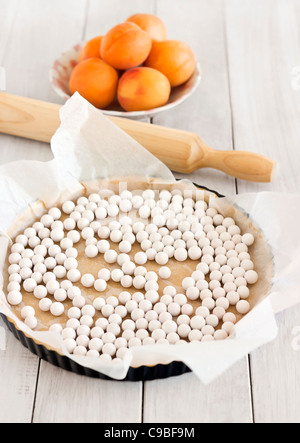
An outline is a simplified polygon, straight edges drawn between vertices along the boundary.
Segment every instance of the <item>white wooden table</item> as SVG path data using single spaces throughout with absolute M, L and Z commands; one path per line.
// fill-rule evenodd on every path
M 192 46 L 202 66 L 203 80 L 197 94 L 177 109 L 154 118 L 154 123 L 196 132 L 211 146 L 220 149 L 242 149 L 265 154 L 277 160 L 280 169 L 272 184 L 257 184 L 238 181 L 212 170 L 200 170 L 189 177 L 199 183 L 226 194 L 247 192 L 276 191 L 299 192 L 300 138 L 300 2 L 295 0 L 71 0 L 0 0 L 0 65 L 7 70 L 7 92 L 55 102 L 62 103 L 51 89 L 48 80 L 49 67 L 56 56 L 76 43 L 102 33 L 135 12 L 157 13 L 166 22 L 170 37 L 185 40 Z M 0 423 L 17 422 L 51 423 L 62 422 L 145 423 L 232 422 L 300 422 L 300 353 L 292 348 L 293 331 L 300 323 L 300 306 L 278 315 L 279 334 L 274 342 L 261 348 L 239 362 L 209 386 L 204 386 L 191 374 L 160 381 L 132 383 L 112 382 L 86 378 L 68 373 L 40 360 L 26 349 L 7 331 L 6 338 L 6 351 L 0 351 Z M 23 159 L 49 160 L 53 157 L 48 145 L 0 135 L 0 163 Z

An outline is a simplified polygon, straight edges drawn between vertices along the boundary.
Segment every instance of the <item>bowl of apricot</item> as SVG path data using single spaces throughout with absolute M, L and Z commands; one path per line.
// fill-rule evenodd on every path
M 111 28 L 106 34 L 97 36 L 64 52 L 54 63 L 50 71 L 50 82 L 56 93 L 66 101 L 76 92 L 79 92 L 85 99 L 108 115 L 136 118 L 155 115 L 156 113 L 168 110 L 180 104 L 193 94 L 199 86 L 201 79 L 200 67 L 190 46 L 181 40 L 168 40 L 166 26 L 157 16 L 149 14 L 137 14 L 130 17 L 126 21 Z

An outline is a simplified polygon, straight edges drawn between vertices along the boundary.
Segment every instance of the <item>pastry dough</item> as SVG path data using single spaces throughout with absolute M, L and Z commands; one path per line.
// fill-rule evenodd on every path
M 217 198 L 215 194 L 205 190 L 200 190 L 189 182 L 166 183 L 158 179 L 152 179 L 148 181 L 144 181 L 139 178 L 125 178 L 110 180 L 100 180 L 92 182 L 83 183 L 84 189 L 81 195 L 87 196 L 94 192 L 98 192 L 105 189 L 109 189 L 118 194 L 125 188 L 131 191 L 150 189 L 157 190 L 173 190 L 178 189 L 194 197 L 199 192 L 207 202 L 214 196 L 214 202 L 219 212 L 226 217 L 232 217 L 243 233 L 248 232 L 254 235 L 255 241 L 253 245 L 249 247 L 249 252 L 259 277 L 258 282 L 250 286 L 250 295 L 248 299 L 251 309 L 269 294 L 273 273 L 273 266 L 271 250 L 267 244 L 261 231 L 252 222 L 248 216 L 240 208 L 234 207 L 223 198 Z M 34 307 L 38 321 L 38 326 L 36 330 L 47 331 L 52 324 L 60 323 L 64 328 L 68 319 L 66 312 L 73 306 L 71 300 L 64 301 L 65 312 L 62 316 L 54 318 L 50 312 L 42 312 L 39 307 L 39 301 L 32 294 L 28 294 L 22 288 L 23 301 L 21 305 L 12 308 L 13 312 L 22 320 L 21 311 L 24 305 Z M 167 265 L 171 271 L 171 276 L 169 280 L 159 280 L 159 292 L 162 297 L 165 286 L 174 285 L 178 292 L 182 292 L 182 282 L 184 278 L 189 277 L 195 272 L 198 261 L 188 259 L 182 263 L 171 258 Z M 114 269 L 119 266 L 109 265 L 104 260 L 102 253 L 95 258 L 88 258 L 85 253 L 85 241 L 81 239 L 76 245 L 78 252 L 79 269 L 82 275 L 87 273 L 97 275 L 101 268 L 110 266 Z M 47 209 L 42 201 L 38 201 L 15 221 L 8 234 L 12 238 L 23 232 L 25 228 L 32 225 Z M 106 297 L 119 295 L 124 289 L 119 283 L 109 280 L 106 291 L 100 295 Z M 80 283 L 76 283 L 92 303 L 99 295 L 94 288 L 86 288 Z M 154 261 L 148 261 L 145 266 L 148 271 L 154 271 L 158 273 L 161 267 Z M 136 242 L 132 245 L 132 249 L 128 254 L 133 258 L 140 250 L 140 244 Z M 75 201 L 80 195 L 64 196 L 57 203 L 57 207 L 61 207 L 66 198 Z M 202 304 L 201 300 L 188 302 L 193 305 L 194 311 Z M 236 311 L 235 307 L 230 307 L 229 311 L 234 313 L 239 321 L 243 317 Z M 4 277 L 4 288 L 8 283 L 8 260 Z M 119 252 L 117 244 L 111 242 L 111 247 Z M 125 289 L 132 293 L 136 292 L 135 287 Z M 97 311 L 95 321 L 103 315 Z

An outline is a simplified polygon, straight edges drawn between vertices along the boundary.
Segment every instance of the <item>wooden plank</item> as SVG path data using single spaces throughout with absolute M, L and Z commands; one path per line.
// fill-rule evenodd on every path
M 300 188 L 298 169 L 300 159 L 299 148 L 300 129 L 299 125 L 300 105 L 300 90 L 293 89 L 293 69 L 299 65 L 300 52 L 299 33 L 299 2 L 292 0 L 276 0 L 271 2 L 266 0 L 252 2 L 248 0 L 241 2 L 237 0 L 228 0 L 226 4 L 226 22 L 231 93 L 235 148 L 257 152 L 275 159 L 278 164 L 278 172 L 272 184 L 252 184 L 242 181 L 238 183 L 239 192 L 278 191 L 297 192 Z
M 230 105 L 226 53 L 224 39 L 223 14 L 223 2 L 219 0 L 212 2 L 205 0 L 193 0 L 182 4 L 169 0 L 162 2 L 158 2 L 157 13 L 165 22 L 169 32 L 169 38 L 183 40 L 191 46 L 201 67 L 202 75 L 201 83 L 197 92 L 183 104 L 167 113 L 163 113 L 154 118 L 154 123 L 195 132 L 210 146 L 217 149 L 232 150 L 231 110 Z M 233 179 L 218 171 L 207 169 L 202 169 L 188 176 L 189 178 L 218 191 L 225 194 L 235 194 L 235 183 Z
M 33 421 L 38 423 L 49 422 L 53 423 L 68 422 L 93 422 L 114 423 L 121 422 L 141 423 L 143 383 L 127 383 L 89 379 L 65 372 L 43 362 L 41 366 L 34 417 Z M 153 8 L 153 2 L 147 1 L 131 1 L 125 4 L 115 0 L 96 1 L 90 0 L 89 5 L 85 31 L 83 35 L 83 40 L 87 40 L 97 35 L 105 32 L 111 27 L 123 21 L 132 13 L 142 11 L 151 12 Z
M 0 39 L 1 43 L 0 52 L 0 66 L 3 66 L 8 41 L 10 37 L 10 31 L 13 24 L 16 13 L 18 6 L 18 0 L 12 0 L 8 6 L 7 2 L 2 1 L 0 5 Z
M 167 380 L 163 380 L 147 382 L 145 392 L 144 421 L 147 423 L 249 423 L 252 421 L 251 410 L 251 401 L 250 384 L 244 381 L 248 374 L 248 364 L 246 358 L 240 363 L 236 364 L 233 368 L 229 370 L 218 379 L 214 381 L 208 386 L 203 385 L 193 374 L 187 374 L 183 376 L 171 378 Z
M 13 30 L 15 26 L 15 20 L 17 16 L 19 4 L 18 0 L 12 0 L 10 3 L 1 1 L 0 12 L 0 39 L 1 43 L 0 50 L 0 66 L 5 68 L 7 83 L 11 84 L 11 80 L 9 78 L 14 70 L 9 68 L 9 59 L 12 55 L 10 54 L 11 50 Z M 38 158 L 35 156 L 39 156 L 39 151 L 42 150 L 42 158 L 45 159 L 53 157 L 48 147 L 44 150 L 41 144 L 33 142 L 25 142 L 26 148 L 24 150 L 24 142 L 12 137 L 2 135 L 1 138 L 0 163 L 4 163 L 12 161 L 18 158 L 23 159 Z M 17 41 L 16 47 L 13 48 L 13 55 L 16 51 L 22 51 Z M 15 60 L 13 56 L 13 64 L 15 64 Z M 23 56 L 22 59 L 24 61 Z
M 1 135 L 0 144 L 1 142 L 0 157 L 0 164 L 12 162 L 18 160 L 31 160 L 48 161 L 53 159 L 52 152 L 48 144 L 36 142 L 36 141 L 21 139 L 20 138 L 6 135 Z
M 184 104 L 168 113 L 164 113 L 154 118 L 154 123 L 197 132 L 204 141 L 214 148 L 223 149 L 232 149 L 231 114 L 227 67 L 226 47 L 224 42 L 223 11 L 223 1 L 193 0 L 185 3 L 183 8 L 181 4 L 168 0 L 157 3 L 157 13 L 165 22 L 169 30 L 170 38 L 175 38 L 183 40 L 190 44 L 202 66 L 203 76 L 200 88 L 195 95 Z M 250 387 L 248 367 L 248 359 L 244 358 L 223 375 L 206 387 L 192 374 L 167 380 L 149 382 L 145 383 L 144 410 L 144 421 L 149 422 L 248 422 L 252 422 L 252 412 Z M 192 180 L 228 195 L 235 194 L 235 180 L 216 171 L 210 170 L 200 170 L 188 176 Z M 183 22 L 188 26 L 180 26 Z
M 69 0 L 62 2 L 55 0 L 48 2 L 41 2 L 37 0 L 27 0 L 19 3 L 9 35 L 6 40 L 5 55 L 3 64 L 7 72 L 7 91 L 15 94 L 26 95 L 33 98 L 63 103 L 52 90 L 49 80 L 49 72 L 53 62 L 62 52 L 73 46 L 74 42 L 81 41 L 85 18 L 86 0 L 77 0 L 76 2 Z M 57 30 L 64 30 L 64 32 L 57 32 Z
M 75 2 L 71 0 L 44 2 L 37 0 L 27 0 L 23 2 L 13 0 L 9 2 L 1 2 L 0 24 L 1 42 L 0 56 L 1 64 L 5 67 L 7 76 L 7 88 L 9 92 L 44 100 L 61 102 L 52 90 L 49 84 L 49 70 L 54 59 L 64 50 L 69 48 L 75 42 L 81 40 L 85 22 L 86 0 L 79 0 Z M 7 350 L 0 353 L 0 372 L 1 376 L 0 401 L 0 422 L 31 422 L 38 372 L 39 359 L 22 347 L 12 335 L 8 332 Z M 7 162 L 21 159 L 46 161 L 53 158 L 49 145 L 1 135 L 0 164 Z M 68 32 L 56 32 L 63 29 Z M 66 383 L 65 390 L 69 389 Z
M 2 2 L 0 18 L 1 40 L 0 60 L 6 71 L 7 85 L 7 91 L 13 93 L 58 103 L 64 103 L 52 90 L 49 81 L 49 71 L 55 58 L 63 51 L 70 48 L 76 41 L 81 41 L 85 20 L 86 0 L 80 0 L 76 2 L 69 0 L 62 3 L 57 0 L 49 2 L 41 2 L 37 0 L 27 0 L 23 2 L 16 1 L 8 2 Z M 47 161 L 53 158 L 49 145 L 31 141 L 21 140 L 11 137 L 1 136 L 0 164 L 18 159 Z M 57 32 L 57 29 L 63 29 L 68 32 Z
M 299 2 L 291 0 L 277 0 L 270 2 L 266 0 L 248 1 L 228 0 L 226 4 L 226 21 L 230 79 L 233 116 L 234 138 L 236 146 L 273 157 L 278 161 L 279 171 L 273 183 L 269 185 L 254 184 L 238 181 L 239 192 L 273 191 L 286 192 L 299 192 L 300 186 L 298 170 L 300 161 L 299 146 L 300 90 L 294 86 L 293 69 L 299 65 L 300 56 L 299 33 Z M 299 390 L 299 379 L 298 374 L 300 353 L 290 345 L 295 338 L 292 334 L 293 329 L 299 325 L 299 317 L 300 307 L 292 309 L 278 315 L 279 333 L 278 338 L 270 344 L 258 350 L 251 355 L 251 372 L 253 396 L 254 418 L 256 422 L 300 422 L 300 406 L 297 394 Z
M 155 9 L 155 0 L 127 0 L 124 2 L 117 0 L 101 0 L 101 3 L 97 0 L 90 0 L 86 31 L 84 40 L 86 40 L 105 33 L 114 26 L 125 21 L 130 16 L 136 13 L 154 13 Z
M 299 423 L 300 419 L 300 402 L 298 393 L 300 389 L 299 369 L 300 365 L 300 305 L 290 310 L 282 313 L 277 316 L 279 331 L 278 336 L 275 341 L 256 351 L 251 354 L 250 362 L 252 382 L 254 414 L 254 421 L 257 423 Z
M 32 408 L 34 401 L 37 375 L 39 363 L 39 359 L 32 354 L 25 348 L 21 344 L 7 329 L 1 319 L 0 322 L 0 327 L 4 327 L 6 334 L 6 351 L 0 351 L 0 423 L 31 423 L 32 413 Z
M 135 383 L 99 380 L 81 376 L 56 368 L 42 361 L 33 419 L 33 423 L 139 423 L 141 420 L 141 411 L 142 383 Z

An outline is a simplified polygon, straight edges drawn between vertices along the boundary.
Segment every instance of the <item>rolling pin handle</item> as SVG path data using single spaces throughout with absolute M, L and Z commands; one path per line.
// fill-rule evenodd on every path
M 272 181 L 274 177 L 276 169 L 276 162 L 268 157 L 255 153 L 244 151 L 238 151 L 234 150 L 230 151 L 226 151 L 213 149 L 208 146 L 198 137 L 198 159 L 197 168 L 212 168 L 217 169 L 235 178 L 255 182 L 262 182 L 266 183 Z

